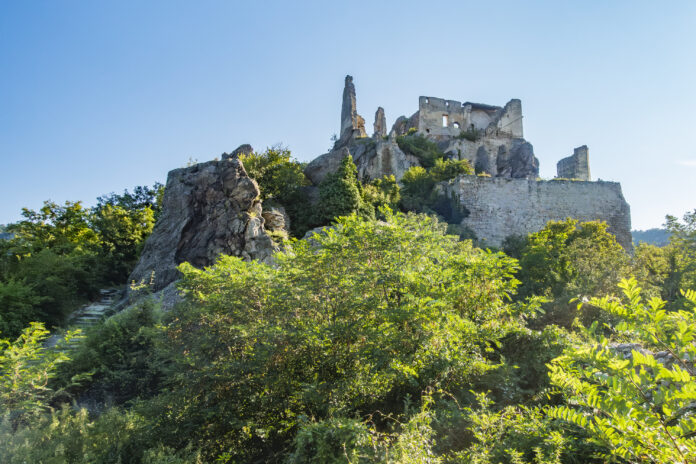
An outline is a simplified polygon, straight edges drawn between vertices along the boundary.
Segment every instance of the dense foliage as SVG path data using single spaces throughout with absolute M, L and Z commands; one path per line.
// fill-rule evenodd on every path
M 0 242 L 0 336 L 15 338 L 31 321 L 39 321 L 51 326 L 61 325 L 68 314 L 82 302 L 94 298 L 103 286 L 124 283 L 138 256 L 145 239 L 151 231 L 160 207 L 163 187 L 156 184 L 154 188 L 138 187 L 133 193 L 115 194 L 99 198 L 96 208 L 86 208 L 79 202 L 66 202 L 64 206 L 48 201 L 37 211 L 24 208 L 22 213 L 23 219 L 6 227 L 13 237 Z
M 436 161 L 444 158 L 444 153 L 438 148 L 436 143 L 421 135 L 416 133 L 413 133 L 396 137 L 396 141 L 400 149 L 405 153 L 412 156 L 417 157 L 423 167 L 428 168 L 433 167 Z
M 181 264 L 183 300 L 167 313 L 160 310 L 157 297 L 146 297 L 80 335 L 71 331 L 50 338 L 44 324 L 58 324 L 77 303 L 92 296 L 100 286 L 123 281 L 158 214 L 162 186 L 100 197 L 95 208 L 47 202 L 40 211 L 24 210 L 24 220 L 7 227 L 13 236 L 0 242 L 0 463 L 370 463 L 515 464 L 696 462 L 695 378 L 696 295 L 691 289 L 696 283 L 696 212 L 666 220 L 672 237 L 666 247 L 639 244 L 632 255 L 622 250 L 603 222 L 553 221 L 537 233 L 508 239 L 502 251 L 483 250 L 459 235 L 447 234 L 458 215 L 438 192 L 438 183 L 472 171 L 468 163 L 435 156 L 431 165 L 409 169 L 400 186 L 393 176 L 362 184 L 350 156 L 318 187 L 316 207 L 311 208 L 302 166 L 285 149 L 275 148 L 244 156 L 248 172 L 258 181 L 264 203 L 284 205 L 293 216 L 295 235 L 310 227 L 332 224 L 305 240 L 289 240 L 271 265 L 224 256 L 206 270 Z M 395 212 L 400 208 L 429 214 Z
M 607 224 L 593 221 L 580 223 L 576 220 L 567 219 L 563 221 L 551 221 L 539 232 L 533 233 L 521 241 L 512 240 L 508 242 L 508 253 L 519 258 L 521 269 L 519 275 L 522 285 L 520 289 L 520 297 L 543 296 L 550 300 L 545 307 L 548 313 L 544 319 L 545 323 L 552 322 L 569 328 L 577 314 L 576 305 L 568 303 L 571 299 L 613 293 L 620 279 L 629 273 L 629 256 L 618 243 L 613 235 L 607 231 Z M 587 317 L 596 318 L 597 314 L 589 313 Z
M 594 323 L 588 329 L 581 331 L 578 341 L 551 365 L 551 377 L 568 397 L 568 404 L 551 410 L 552 416 L 569 421 L 587 430 L 591 440 L 605 447 L 614 455 L 631 462 L 654 462 L 659 463 L 694 462 L 696 458 L 696 419 L 693 414 L 696 403 L 696 373 L 694 366 L 696 355 L 696 292 L 690 291 L 683 293 L 688 305 L 679 311 L 665 311 L 665 301 L 655 297 L 646 302 L 641 297 L 636 280 L 623 280 L 621 284 L 627 303 L 605 297 L 592 299 L 588 303 L 612 314 L 619 322 L 611 327 L 609 336 Z
M 450 160 L 437 159 L 432 167 L 428 169 L 416 165 L 408 169 L 402 178 L 403 188 L 401 194 L 401 204 L 404 210 L 438 215 L 450 223 L 457 224 L 464 218 L 463 213 L 455 203 L 436 188 L 436 183 L 453 179 L 461 174 L 472 174 L 473 170 L 467 160 Z

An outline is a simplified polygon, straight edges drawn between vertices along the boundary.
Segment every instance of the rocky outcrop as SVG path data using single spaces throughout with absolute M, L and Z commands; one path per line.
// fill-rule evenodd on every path
M 341 130 L 340 137 L 335 146 L 337 148 L 348 143 L 352 138 L 366 137 L 365 128 L 365 120 L 357 113 L 356 98 L 356 94 L 352 76 L 348 75 L 345 78 L 342 104 L 341 117 Z
M 386 175 L 394 175 L 399 181 L 410 167 L 420 165 L 417 158 L 403 152 L 394 140 L 388 140 L 368 138 L 361 138 L 353 141 L 348 145 L 320 156 L 308 164 L 304 171 L 306 175 L 314 185 L 318 185 L 328 174 L 337 170 L 342 159 L 346 156 L 352 156 L 357 168 L 359 178 L 363 181 L 378 179 Z
M 269 261 L 276 248 L 264 227 L 263 213 L 257 183 L 248 176 L 240 160 L 235 156 L 229 156 L 222 160 L 203 163 L 169 172 L 163 202 L 162 213 L 151 235 L 146 241 L 140 260 L 131 275 L 129 281 L 152 283 L 152 291 L 159 292 L 179 277 L 176 267 L 183 262 L 188 262 L 199 268 L 212 264 L 220 254 L 237 256 L 250 260 Z
M 263 208 L 262 216 L 264 219 L 264 225 L 267 230 L 277 232 L 283 232 L 287 233 L 290 229 L 290 219 L 285 209 L 281 206 L 268 206 Z
M 382 138 L 386 136 L 387 125 L 386 120 L 384 109 L 382 107 L 378 107 L 377 112 L 376 110 L 375 117 L 373 138 Z
M 523 138 L 512 138 L 505 136 L 483 136 L 479 139 L 471 140 L 460 138 L 442 138 L 437 142 L 440 149 L 450 157 L 468 160 L 478 173 L 487 173 L 494 177 L 530 179 L 536 179 L 539 174 L 539 160 L 534 156 L 533 146 Z
M 417 129 L 419 122 L 419 113 L 415 112 L 410 118 L 403 116 L 398 117 L 392 127 L 389 135 L 393 137 L 406 134 L 411 129 Z
M 557 164 L 557 177 L 562 178 L 574 179 L 587 181 L 591 181 L 590 173 L 588 147 L 585 145 L 574 149 L 574 153 L 569 157 L 561 159 Z
M 534 156 L 532 144 L 521 139 L 513 139 L 509 147 L 503 146 L 499 146 L 497 161 L 497 171 L 496 176 L 501 177 L 521 179 L 536 179 L 539 174 L 539 164 L 538 159 Z
M 319 185 L 329 173 L 335 172 L 338 168 L 342 159 L 347 156 L 350 156 L 350 151 L 346 146 L 338 149 L 335 149 L 316 158 L 307 165 L 304 171 L 305 176 L 315 185 Z
M 251 145 L 247 144 L 241 145 L 231 153 L 223 153 L 221 157 L 223 160 L 240 157 L 238 155 L 248 155 L 253 153 L 253 149 Z

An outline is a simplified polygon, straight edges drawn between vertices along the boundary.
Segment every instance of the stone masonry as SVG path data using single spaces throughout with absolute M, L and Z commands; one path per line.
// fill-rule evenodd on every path
M 305 174 L 316 185 L 337 168 L 343 156 L 353 156 L 361 180 L 367 181 L 393 174 L 398 182 L 410 167 L 421 165 L 418 159 L 400 149 L 396 137 L 410 134 L 415 130 L 417 134 L 437 144 L 439 149 L 449 159 L 468 160 L 479 176 L 463 176 L 440 184 L 438 188 L 452 199 L 464 217 L 462 224 L 472 230 L 486 245 L 499 246 L 509 235 L 522 235 L 541 230 L 549 220 L 562 220 L 569 217 L 583 221 L 599 220 L 608 222 L 609 229 L 626 249 L 631 249 L 630 209 L 623 197 L 620 184 L 611 182 L 590 182 L 588 146 L 576 147 L 573 155 L 557 162 L 558 177 L 574 180 L 543 181 L 538 179 L 539 165 L 532 144 L 524 139 L 521 100 L 512 99 L 504 107 L 423 96 L 419 98 L 419 108 L 412 116 L 398 116 L 386 138 L 386 121 L 384 109 L 379 107 L 376 113 L 372 138 L 365 138 L 364 119 L 357 114 L 355 85 L 351 76 L 346 76 L 341 113 L 341 136 L 331 151 L 316 158 L 305 168 Z
M 557 180 L 545 181 L 467 176 L 462 176 L 449 183 L 443 183 L 442 187 L 445 194 L 457 203 L 468 215 L 463 220 L 461 224 L 471 229 L 486 245 L 500 246 L 506 237 L 513 235 L 523 235 L 541 230 L 549 220 L 562 220 L 568 217 L 582 221 L 604 220 L 609 226 L 609 231 L 615 235 L 619 243 L 627 250 L 631 250 L 631 233 L 630 208 L 623 197 L 620 184 L 613 182 L 592 182 Z
M 590 175 L 589 160 L 588 147 L 585 145 L 574 149 L 574 154 L 569 157 L 561 159 L 557 164 L 557 177 L 561 178 L 582 180 L 587 181 L 591 180 Z

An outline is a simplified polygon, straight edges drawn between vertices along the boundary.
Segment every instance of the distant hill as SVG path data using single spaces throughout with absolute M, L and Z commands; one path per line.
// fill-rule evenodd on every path
M 654 229 L 642 230 L 635 230 L 631 232 L 634 245 L 638 245 L 638 243 L 643 242 L 658 246 L 666 246 L 669 242 L 670 234 L 668 230 L 659 228 L 652 228 Z

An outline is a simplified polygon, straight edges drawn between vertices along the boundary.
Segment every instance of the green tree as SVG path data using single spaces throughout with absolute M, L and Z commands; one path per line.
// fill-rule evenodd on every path
M 47 200 L 39 211 L 23 208 L 22 212 L 23 220 L 8 226 L 8 230 L 15 235 L 11 241 L 16 255 L 23 255 L 42 250 L 49 249 L 60 255 L 65 255 L 74 251 L 87 252 L 93 251 L 98 245 L 98 239 L 97 235 L 90 226 L 90 211 L 82 206 L 81 202 L 67 202 L 62 206 Z
M 384 210 L 384 221 L 366 220 L 354 215 L 337 219 L 335 227 L 314 236 L 312 241 L 297 241 L 287 253 L 276 253 L 274 266 L 227 257 L 203 271 L 186 264 L 181 266 L 186 303 L 172 313 L 165 337 L 177 369 L 170 385 L 174 396 L 160 397 L 157 409 L 165 407 L 167 420 L 161 415 L 153 432 L 171 446 L 181 441 L 184 434 L 212 456 L 225 451 L 238 461 L 278 462 L 300 428 L 303 417 L 322 422 L 334 418 L 375 417 L 377 429 L 387 427 L 381 415 L 399 416 L 404 425 L 415 416 L 402 416 L 407 398 L 418 398 L 430 386 L 465 395 L 473 378 L 497 365 L 486 357 L 490 349 L 519 323 L 520 313 L 526 311 L 525 305 L 510 305 L 508 301 L 517 284 L 512 277 L 516 263 L 503 255 L 485 252 L 445 234 L 445 225 L 427 216 L 394 214 Z
M 273 199 L 285 206 L 294 200 L 301 187 L 310 185 L 303 172 L 304 165 L 293 158 L 289 149 L 279 146 L 275 146 L 266 149 L 263 153 L 242 154 L 239 158 L 243 163 L 248 175 L 256 180 L 261 191 L 261 199 L 266 200 Z
M 363 200 L 366 204 L 370 204 L 377 210 L 380 208 L 386 207 L 393 210 L 397 209 L 400 201 L 400 188 L 394 175 L 390 175 L 373 181 L 363 186 L 362 191 Z
M 28 326 L 30 322 L 35 321 L 41 318 L 38 309 L 39 305 L 43 302 L 45 297 L 38 295 L 32 287 L 22 280 L 11 277 L 6 281 L 0 281 L 0 337 L 5 338 L 12 338 L 20 334 L 23 329 Z
M 322 225 L 331 223 L 335 218 L 357 212 L 370 216 L 375 215 L 372 205 L 364 203 L 362 193 L 362 186 L 357 176 L 357 169 L 351 156 L 346 156 L 342 160 L 337 171 L 326 176 L 319 187 L 319 198 L 315 222 Z
M 665 279 L 664 290 L 664 296 L 668 301 L 678 307 L 682 304 L 680 290 L 682 288 L 696 288 L 696 210 L 684 215 L 682 221 L 673 216 L 667 216 L 665 226 L 671 234 L 669 248 L 673 252 L 670 256 L 671 263 L 670 275 Z
M 608 232 L 606 223 L 594 221 L 582 222 L 569 218 L 564 221 L 549 221 L 545 228 L 528 236 L 525 244 L 522 248 L 519 261 L 521 267 L 519 275 L 522 285 L 519 293 L 520 297 L 543 296 L 552 299 L 546 306 L 548 313 L 543 322 L 552 322 L 569 327 L 576 315 L 576 306 L 568 303 L 572 299 L 597 294 L 613 292 L 621 278 L 627 275 L 629 268 L 629 258 L 614 236 Z M 588 313 L 588 317 L 594 317 L 593 313 Z
M 153 213 L 156 219 L 161 212 L 164 193 L 164 185 L 157 181 L 152 187 L 146 186 L 136 186 L 131 194 L 127 189 L 121 194 L 111 193 L 97 198 L 97 204 L 93 212 L 98 214 L 101 209 L 107 206 L 120 207 L 130 212 L 135 212 L 144 210 L 149 208 Z
M 688 291 L 684 293 L 686 306 L 678 311 L 666 311 L 664 301 L 656 297 L 644 302 L 635 279 L 621 281 L 619 286 L 623 291 L 626 302 L 610 297 L 594 298 L 587 303 L 611 314 L 619 322 L 610 326 L 612 332 L 608 335 L 595 323 L 582 332 L 577 342 L 550 365 L 551 379 L 566 394 L 568 406 L 560 406 L 550 410 L 552 417 L 569 421 L 587 431 L 592 441 L 609 449 L 612 455 L 632 463 L 653 462 L 657 463 L 696 462 L 696 419 L 693 414 L 696 397 L 696 374 L 693 363 L 696 358 L 696 292 Z
M 104 280 L 108 282 L 119 283 L 125 282 L 130 272 L 136 264 L 145 241 L 152 231 L 155 223 L 155 213 L 150 205 L 130 210 L 122 206 L 107 203 L 96 210 L 92 220 L 92 225 L 99 238 L 101 259 L 105 271 Z
M 437 183 L 453 179 L 460 175 L 474 174 L 468 160 L 449 160 L 437 159 L 429 170 L 419 166 L 414 166 L 408 169 L 402 179 L 403 186 L 401 198 L 401 205 L 405 210 L 430 214 L 437 214 L 448 222 L 455 224 L 461 222 L 463 215 L 456 204 L 436 189 Z
M 268 148 L 262 153 L 252 153 L 240 156 L 248 175 L 257 181 L 264 202 L 270 205 L 277 203 L 284 207 L 290 219 L 291 231 L 295 236 L 302 237 L 307 230 L 315 225 L 310 202 L 305 187 L 311 184 L 303 172 L 305 164 L 293 159 L 290 150 L 281 146 Z

